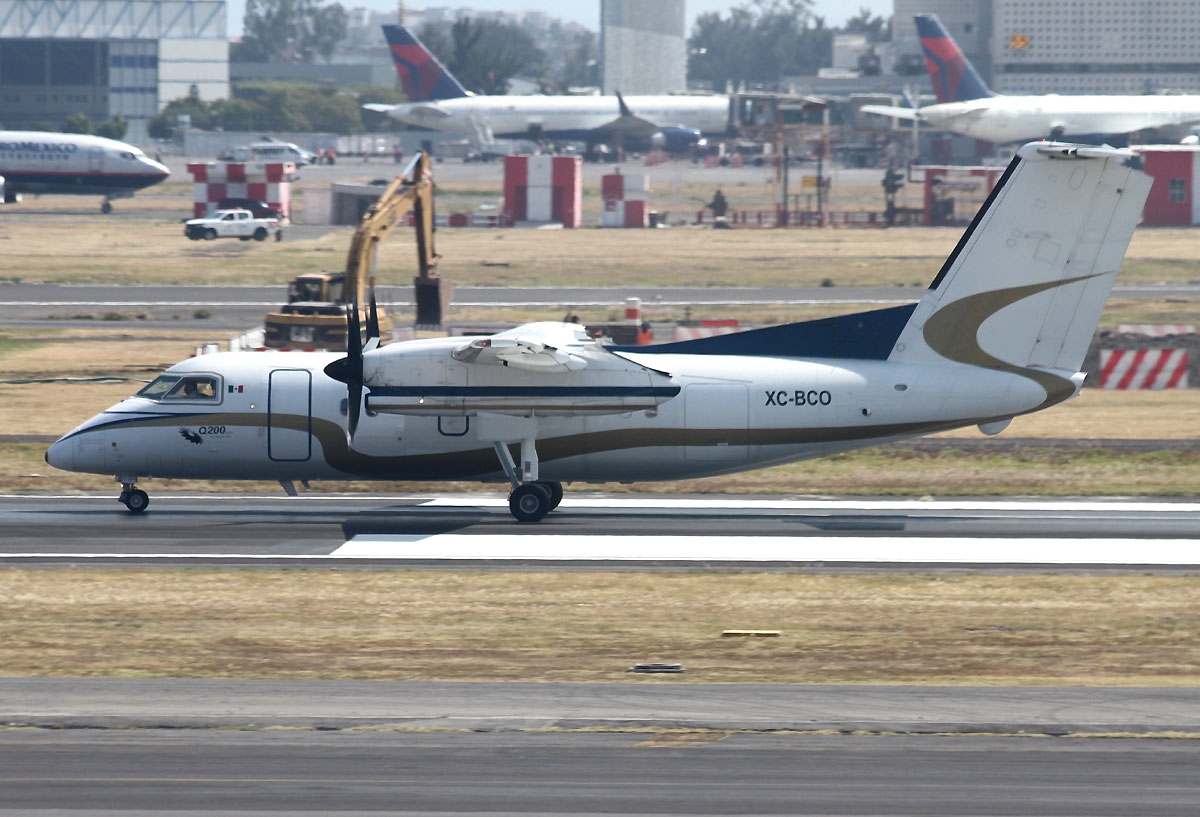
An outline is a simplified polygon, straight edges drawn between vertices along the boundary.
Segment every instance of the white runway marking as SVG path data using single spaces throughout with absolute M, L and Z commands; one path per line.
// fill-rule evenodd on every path
M 1200 548 L 1193 539 L 1043 539 L 936 537 L 848 536 L 766 537 L 743 536 L 479 535 L 441 534 L 433 535 L 359 535 L 333 552 L 335 558 L 459 561 L 704 562 L 746 562 L 938 564 L 1149 565 L 1200 565 Z
M 868 498 L 830 499 L 803 497 L 792 499 L 760 499 L 724 496 L 680 498 L 611 495 L 590 497 L 567 494 L 561 505 L 565 512 L 573 509 L 604 508 L 638 510 L 755 510 L 871 512 L 886 511 L 925 511 L 930 513 L 971 511 L 992 513 L 1021 512 L 1088 513 L 1104 512 L 1108 517 L 1115 513 L 1169 513 L 1200 514 L 1200 503 L 1159 501 L 1107 500 L 1006 500 L 984 499 L 940 500 L 907 499 L 881 500 Z M 421 504 L 425 507 L 507 507 L 507 498 L 500 495 L 439 496 Z

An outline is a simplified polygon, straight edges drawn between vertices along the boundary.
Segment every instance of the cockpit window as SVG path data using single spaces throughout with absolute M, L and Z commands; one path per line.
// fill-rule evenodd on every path
M 216 401 L 220 394 L 217 378 L 207 375 L 162 375 L 137 393 L 137 396 L 158 401 Z
M 135 158 L 134 154 L 123 150 L 120 154 L 120 157 L 127 160 L 134 160 Z
M 136 396 L 156 400 L 161 399 L 171 388 L 177 384 L 180 379 L 179 375 L 161 375 L 136 393 Z

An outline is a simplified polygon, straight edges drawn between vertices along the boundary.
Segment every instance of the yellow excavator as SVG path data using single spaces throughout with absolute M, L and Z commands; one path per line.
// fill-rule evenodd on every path
M 396 177 L 364 215 L 352 239 L 344 272 L 304 274 L 294 279 L 288 286 L 288 303 L 266 316 L 264 346 L 278 349 L 322 349 L 341 352 L 347 349 L 348 328 L 347 311 L 356 308 L 359 313 L 355 326 L 370 326 L 384 342 L 392 337 L 393 321 L 376 308 L 373 294 L 378 243 L 411 211 L 414 217 L 419 273 L 415 280 L 418 308 L 418 323 L 440 323 L 440 313 L 445 304 L 441 294 L 443 281 L 437 277 L 436 264 L 440 257 L 434 250 L 433 164 L 423 151 L 417 153 L 400 175 Z M 422 295 L 427 303 L 431 290 L 437 303 L 436 321 L 421 313 Z M 364 298 L 369 281 L 371 289 L 369 301 Z

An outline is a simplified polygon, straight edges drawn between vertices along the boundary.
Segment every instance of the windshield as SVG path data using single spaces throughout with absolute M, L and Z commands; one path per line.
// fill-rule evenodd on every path
M 164 374 L 139 391 L 136 396 L 157 401 L 216 401 L 220 394 L 218 380 L 214 375 L 188 375 L 184 376 Z
M 154 400 L 161 399 L 181 378 L 177 375 L 162 375 L 160 376 L 137 392 L 135 396 Z

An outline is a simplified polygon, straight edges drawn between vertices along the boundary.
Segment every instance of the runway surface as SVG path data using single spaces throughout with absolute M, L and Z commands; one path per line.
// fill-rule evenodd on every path
M 569 492 L 561 507 L 539 524 L 516 524 L 501 494 L 299 496 L 157 495 L 152 492 L 150 511 L 131 516 L 111 497 L 0 497 L 0 564 L 63 563 L 126 564 L 242 564 L 497 565 L 658 568 L 717 566 L 766 568 L 861 567 L 961 567 L 1113 569 L 1193 569 L 1200 564 L 1200 503 L 1146 501 L 986 500 L 965 501 L 635 496 Z
M 48 319 L 97 313 L 92 322 L 72 317 L 71 325 L 103 325 L 102 313 L 135 310 L 149 314 L 137 323 L 140 327 L 168 326 L 176 329 L 199 308 L 209 313 L 201 325 L 210 329 L 242 329 L 260 324 L 264 313 L 279 307 L 280 286 L 232 286 L 78 285 L 17 283 L 5 286 L 5 299 L 0 304 L 0 320 L 7 324 L 45 326 Z M 920 287 L 783 287 L 761 288 L 733 287 L 482 287 L 456 286 L 453 301 L 457 307 L 506 308 L 558 310 L 621 307 L 629 297 L 639 297 L 645 307 L 722 306 L 772 306 L 822 304 L 861 304 L 863 310 L 917 301 L 924 289 Z M 1119 285 L 1113 288 L 1113 298 L 1141 299 L 1184 298 L 1200 295 L 1200 285 L 1181 284 L 1177 285 Z M 377 289 L 380 302 L 399 307 L 413 307 L 412 286 L 381 286 Z
M 1194 815 L 1200 796 L 1200 697 L 1193 689 L 730 685 L 691 684 L 682 676 L 631 676 L 628 683 L 587 684 L 0 678 L 0 817 L 43 811 L 59 815 L 177 814 L 480 814 L 1163 815 Z M 0 566 L 233 565 L 379 568 L 460 566 L 646 570 L 729 565 L 731 569 L 1176 570 L 1195 558 L 1200 504 L 1170 502 L 789 500 L 570 494 L 561 509 L 536 526 L 516 524 L 499 494 L 302 497 L 163 495 L 141 516 L 130 515 L 111 497 L 0 497 Z M 1025 549 L 1030 537 L 1042 540 L 1036 563 L 1004 561 L 1005 548 Z M 777 561 L 749 561 L 745 548 L 770 547 Z M 935 562 L 917 562 L 923 549 L 951 543 Z M 1054 562 L 1068 553 L 1055 542 L 1071 542 L 1084 562 Z M 647 561 L 641 548 L 682 547 Z M 984 542 L 997 562 L 978 564 Z M 1102 552 L 1117 561 L 1086 563 Z
M 1006 689 L 907 687 L 800 687 L 783 685 L 352 683 L 71 679 L 0 679 L 0 721 L 25 728 L 0 730 L 0 813 L 115 814 L 135 809 L 159 813 L 254 814 L 286 812 L 424 814 L 531 814 L 1193 815 L 1200 798 L 1200 747 L 1194 739 L 1161 736 L 1179 727 L 1200 728 L 1200 705 L 1191 690 Z

